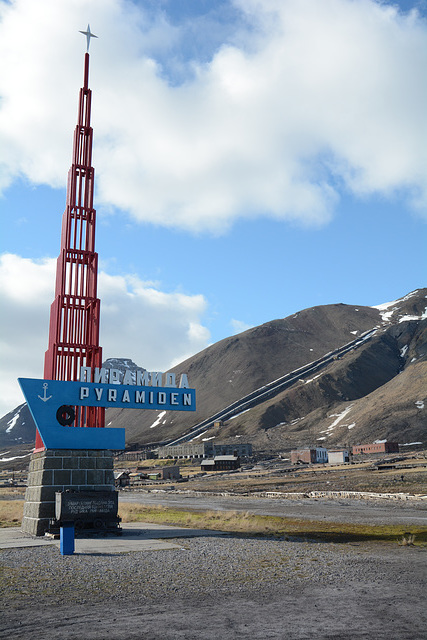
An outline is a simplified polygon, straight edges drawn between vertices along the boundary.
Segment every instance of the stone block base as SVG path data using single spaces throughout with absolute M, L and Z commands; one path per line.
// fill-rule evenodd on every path
M 79 491 L 114 491 L 113 455 L 110 451 L 100 450 L 45 450 L 33 454 L 29 465 L 28 484 L 25 497 L 24 514 L 22 525 L 22 531 L 35 536 L 42 536 L 49 528 L 50 520 L 55 518 L 55 492 L 70 490 Z

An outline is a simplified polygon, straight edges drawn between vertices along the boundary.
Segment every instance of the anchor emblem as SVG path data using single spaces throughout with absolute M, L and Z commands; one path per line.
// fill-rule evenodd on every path
M 44 394 L 43 397 L 39 395 L 37 396 L 44 402 L 45 402 L 49 400 L 52 396 L 51 395 L 47 397 L 46 392 L 47 394 L 48 383 L 44 382 L 46 383 L 43 383 Z

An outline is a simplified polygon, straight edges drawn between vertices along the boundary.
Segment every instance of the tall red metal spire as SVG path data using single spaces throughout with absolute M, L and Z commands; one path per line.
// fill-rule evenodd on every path
M 55 299 L 51 306 L 48 350 L 45 355 L 44 379 L 71 381 L 79 380 L 80 366 L 102 367 L 102 350 L 99 343 L 100 301 L 97 297 L 98 256 L 95 250 L 95 229 L 96 213 L 93 207 L 94 181 L 94 169 L 92 165 L 92 147 L 93 131 L 90 125 L 91 107 L 91 91 L 89 87 L 89 53 L 85 53 L 84 84 L 80 90 L 77 127 L 75 127 L 72 163 L 68 175 L 66 206 L 63 216 L 60 254 L 57 261 Z M 74 426 L 104 427 L 105 409 L 77 407 Z M 36 437 L 36 450 L 44 447 L 38 431 Z M 94 37 L 88 25 L 87 38 Z

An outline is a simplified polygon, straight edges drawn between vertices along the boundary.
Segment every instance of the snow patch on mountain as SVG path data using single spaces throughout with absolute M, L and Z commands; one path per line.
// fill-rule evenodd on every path
M 336 418 L 332 424 L 326 429 L 325 430 L 321 430 L 320 433 L 324 433 L 328 436 L 330 436 L 335 427 L 340 423 L 351 410 L 353 406 L 354 405 L 350 405 L 341 412 L 342 413 L 336 414 L 331 414 L 327 417 L 331 418 L 334 417 Z M 321 437 L 323 438 L 317 438 L 318 440 L 323 439 L 325 439 L 325 437 Z M 346 425 L 340 425 L 343 426 L 348 426 Z
M 308 384 L 320 377 L 321 377 L 322 374 L 319 374 L 315 376 L 314 377 L 304 381 L 304 384 Z
M 159 425 L 162 419 L 166 414 L 166 411 L 161 411 L 157 418 L 150 427 L 150 429 L 151 429 Z
M 193 441 L 198 439 L 200 438 L 207 433 L 207 430 L 195 436 L 189 440 L 189 442 L 193 442 Z
M 418 289 L 414 291 L 399 299 L 395 300 L 391 302 L 383 303 L 379 305 L 373 305 L 372 309 L 373 308 L 375 308 L 379 310 L 384 310 L 389 308 L 390 306 L 395 305 L 399 302 L 407 301 L 408 300 L 412 297 L 416 295 L 417 295 L 420 290 Z
M 383 323 L 391 322 L 391 319 L 394 314 L 399 311 L 401 304 L 414 296 L 418 295 L 419 289 L 407 295 L 400 299 L 389 302 L 383 303 L 379 305 L 374 305 L 372 308 L 378 309 L 382 318 Z M 421 315 L 403 315 L 399 317 L 398 321 L 399 323 L 407 321 L 414 321 L 427 318 L 427 307 Z
M 7 424 L 9 425 L 5 432 L 8 433 L 10 433 L 16 424 L 20 416 L 20 411 L 18 411 Z
M 22 459 L 27 457 L 31 455 L 32 453 L 33 452 L 29 452 L 28 454 L 6 458 L 4 457 L 0 458 L 0 462 L 8 462 L 13 461 L 18 459 Z
M 422 319 L 422 316 L 421 316 L 410 315 L 400 316 L 398 322 L 401 323 L 407 321 L 416 321 Z
M 336 420 L 327 428 L 329 429 L 334 428 L 350 411 L 353 406 L 354 405 L 350 405 L 350 406 L 343 410 L 343 412 L 339 414 L 332 414 L 327 417 L 336 417 Z
M 250 409 L 247 409 L 235 415 L 230 417 L 229 419 L 228 417 L 228 421 L 230 421 L 240 416 L 248 411 L 250 411 Z

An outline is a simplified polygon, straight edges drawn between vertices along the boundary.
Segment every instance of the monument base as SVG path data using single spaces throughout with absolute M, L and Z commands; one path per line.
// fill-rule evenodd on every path
M 43 536 L 49 529 L 51 520 L 55 519 L 56 492 L 71 491 L 115 491 L 113 467 L 113 455 L 111 451 L 103 450 L 72 450 L 58 449 L 40 451 L 32 455 L 29 467 L 28 484 L 25 497 L 24 514 L 21 528 L 23 532 L 36 536 Z

